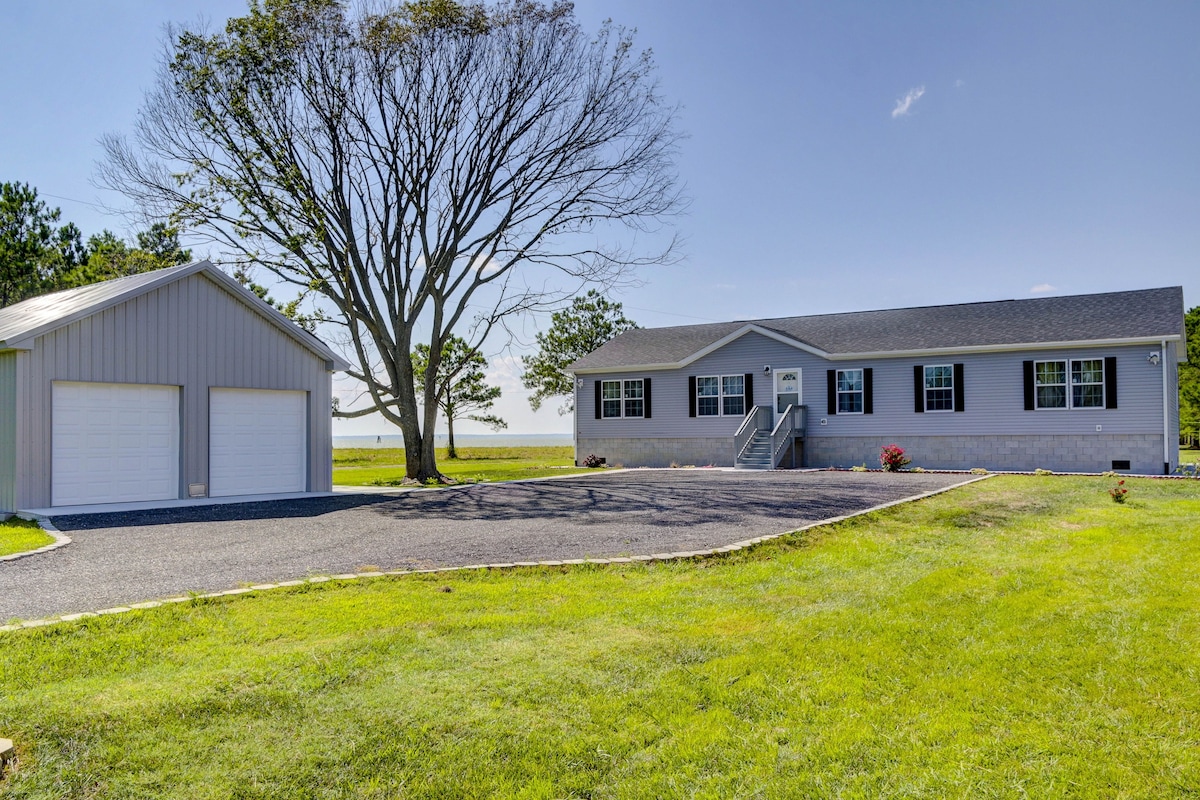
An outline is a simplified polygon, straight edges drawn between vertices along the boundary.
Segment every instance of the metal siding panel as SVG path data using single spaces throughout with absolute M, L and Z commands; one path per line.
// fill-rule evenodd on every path
M 16 368 L 17 352 L 0 353 L 0 511 L 13 511 L 17 509 L 16 494 L 17 457 L 16 446 L 17 418 L 17 373 Z
M 300 390 L 312 393 L 310 468 L 314 488 L 328 487 L 331 474 L 330 374 L 324 370 L 324 360 L 278 330 L 219 285 L 202 275 L 192 275 L 36 339 L 33 349 L 19 354 L 18 363 L 26 363 L 24 378 L 16 383 L 25 410 L 15 460 L 21 467 L 16 490 L 19 508 L 49 507 L 51 484 L 51 381 L 59 380 L 176 385 L 181 387 L 180 484 L 208 481 L 208 390 L 211 386 Z

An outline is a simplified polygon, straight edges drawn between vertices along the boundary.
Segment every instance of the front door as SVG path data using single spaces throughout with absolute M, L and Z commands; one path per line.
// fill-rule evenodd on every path
M 794 369 L 779 369 L 774 372 L 775 392 L 775 413 L 779 414 L 785 411 L 789 405 L 799 406 L 801 402 L 801 371 L 798 367 Z

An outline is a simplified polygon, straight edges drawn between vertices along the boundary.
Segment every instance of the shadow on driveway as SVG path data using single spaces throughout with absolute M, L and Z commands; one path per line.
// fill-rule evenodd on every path
M 715 548 L 754 537 L 794 530 L 807 524 L 959 483 L 970 476 L 957 475 L 820 472 L 737 472 L 700 469 L 627 471 L 521 483 L 489 484 L 388 495 L 353 495 L 160 510 L 55 517 L 54 523 L 73 537 L 71 546 L 0 565 L 0 620 L 38 618 L 196 592 L 220 591 L 246 583 L 269 583 L 321 574 L 357 571 L 366 565 L 387 569 L 640 555 Z

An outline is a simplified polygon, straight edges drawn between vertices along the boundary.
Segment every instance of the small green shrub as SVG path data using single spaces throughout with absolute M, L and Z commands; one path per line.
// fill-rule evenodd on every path
M 970 474 L 980 475 L 984 475 L 989 474 L 989 470 L 979 467 L 970 469 Z
M 1054 471 L 1040 468 L 1036 468 L 1034 472 L 1035 475 L 1040 476 L 1045 476 L 1054 475 Z

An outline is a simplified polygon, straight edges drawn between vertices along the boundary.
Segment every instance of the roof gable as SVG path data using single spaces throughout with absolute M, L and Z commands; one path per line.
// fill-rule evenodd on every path
M 586 372 L 622 368 L 680 368 L 753 330 L 831 360 L 871 356 L 896 356 L 919 353 L 984 351 L 1073 344 L 1182 338 L 1184 332 L 1182 287 L 1172 287 L 1134 291 L 857 312 L 637 330 L 625 332 L 570 366 L 571 371 Z
M 351 366 L 321 341 L 297 325 L 207 260 L 186 265 L 133 275 L 31 298 L 0 310 L 0 350 L 30 348 L 34 339 L 70 324 L 192 275 L 202 274 L 226 290 L 236 299 L 314 354 L 330 362 L 335 370 L 345 370 Z

